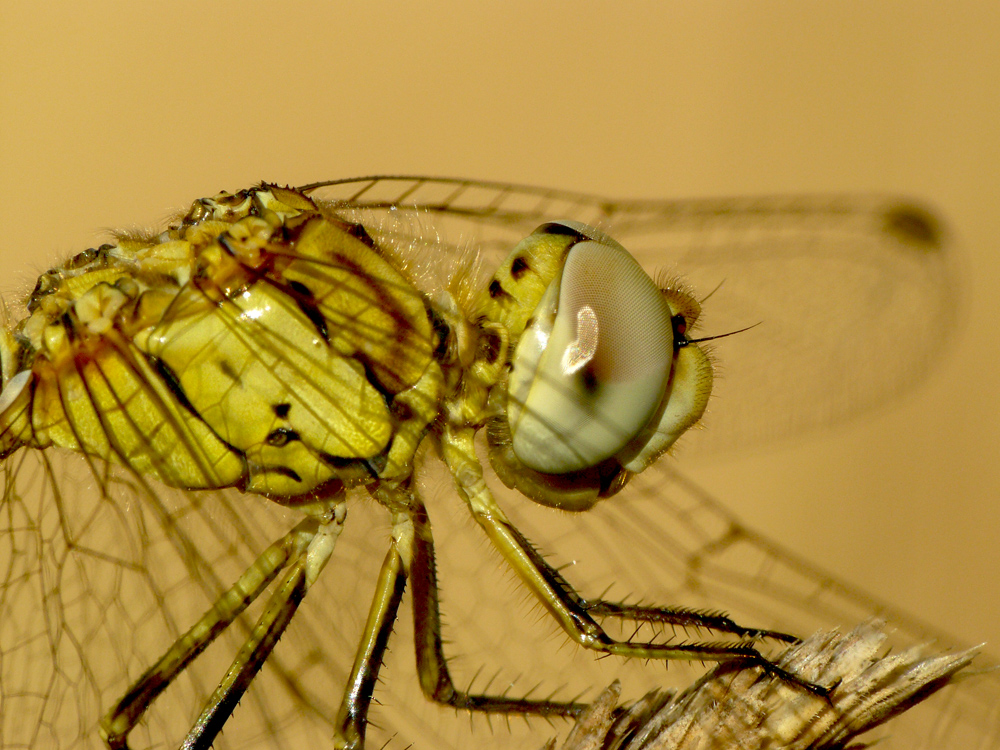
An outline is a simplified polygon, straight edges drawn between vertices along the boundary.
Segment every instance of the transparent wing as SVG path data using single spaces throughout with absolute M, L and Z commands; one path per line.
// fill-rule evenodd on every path
M 140 486 L 133 477 L 95 477 L 77 456 L 64 468 L 37 463 L 43 454 L 33 453 L 6 469 L 16 472 L 20 495 L 5 497 L 0 680 L 0 746 L 7 748 L 101 748 L 96 721 L 237 576 L 258 552 L 294 524 L 294 514 L 259 498 L 232 493 L 186 493 Z M 960 644 L 837 580 L 747 529 L 713 500 L 675 474 L 656 469 L 614 502 L 572 517 L 537 506 L 493 486 L 515 524 L 548 552 L 570 581 L 586 593 L 728 611 L 737 621 L 805 633 L 833 626 L 849 627 L 876 614 L 890 621 L 893 648 L 929 643 L 934 651 L 960 648 Z M 429 466 L 420 487 L 429 498 L 438 549 L 448 655 L 457 684 L 524 694 L 593 697 L 614 679 L 622 680 L 625 699 L 636 699 L 651 689 L 686 686 L 704 671 L 699 665 L 634 663 L 598 658 L 573 646 L 527 596 L 469 522 L 437 466 Z M 220 748 L 326 747 L 388 535 L 388 521 L 374 505 L 354 504 L 334 559 L 216 744 Z M 420 692 L 412 654 L 412 621 L 404 606 L 372 710 L 369 741 L 373 747 L 454 748 L 537 748 L 547 736 L 566 733 L 564 723 L 463 715 L 427 702 Z M 885 727 L 885 748 L 992 748 L 1000 741 L 1000 676 L 995 659 L 982 655 L 975 664 L 982 671 L 949 688 Z M 228 665 L 259 611 L 256 607 L 181 676 L 129 738 L 132 748 L 176 747 Z M 666 633 L 663 637 L 696 638 L 700 634 Z
M 515 243 L 546 221 L 571 218 L 601 228 L 618 240 L 655 275 L 680 279 L 705 304 L 694 338 L 744 331 L 715 343 L 719 375 L 702 433 L 683 450 L 716 453 L 825 426 L 883 403 L 926 371 L 927 364 L 940 353 L 956 311 L 947 232 L 932 214 L 909 200 L 893 197 L 784 197 L 667 201 L 617 201 L 570 192 L 466 181 L 403 177 L 375 178 L 317 184 L 312 195 L 348 206 L 385 241 L 407 249 L 406 256 L 436 259 L 475 244 L 491 261 L 506 254 Z
M 146 485 L 141 478 L 122 470 L 91 469 L 80 456 L 21 453 L 5 465 L 6 485 L 0 534 L 3 538 L 0 637 L 0 748 L 104 748 L 97 730 L 98 721 L 129 687 L 206 610 L 267 545 L 288 531 L 298 518 L 272 503 L 236 493 L 186 493 Z M 334 712 L 354 647 L 348 643 L 326 650 L 303 618 L 296 640 L 304 646 L 288 648 L 265 669 L 267 689 L 255 690 L 244 703 L 244 722 L 233 728 L 234 747 L 250 747 L 266 738 L 266 747 L 293 747 L 282 735 L 294 715 Z M 260 608 L 245 617 L 172 686 L 130 738 L 131 748 L 178 746 L 198 711 L 223 675 Z M 352 587 L 351 608 L 327 607 L 323 633 L 335 632 L 364 613 L 365 562 L 371 556 L 348 554 L 358 558 L 358 577 L 346 579 Z M 311 684 L 316 692 L 305 698 L 299 685 Z M 376 553 L 371 561 L 373 575 L 379 559 Z
M 544 537 L 559 553 L 552 562 L 563 563 L 568 578 L 609 595 L 646 601 L 680 601 L 686 606 L 729 612 L 738 622 L 751 622 L 804 635 L 836 626 L 846 632 L 852 625 L 877 616 L 889 622 L 889 645 L 894 652 L 923 645 L 925 653 L 958 651 L 975 644 L 965 644 L 886 603 L 880 602 L 755 532 L 715 499 L 675 471 L 669 461 L 638 477 L 620 506 L 609 502 L 578 518 L 561 518 L 518 503 L 515 522 L 532 538 Z M 993 748 L 1000 743 L 1000 664 L 992 654 L 981 654 L 974 663 L 978 673 L 944 690 L 865 739 L 884 737 L 883 748 Z M 690 681 L 690 669 L 671 665 L 661 684 L 683 686 Z
M 194 493 L 171 490 L 74 455 L 23 451 L 4 462 L 6 481 L 0 519 L 0 748 L 102 747 L 96 728 L 102 714 L 265 548 L 298 521 L 296 512 L 236 491 Z M 604 226 L 634 251 L 662 248 L 652 263 L 679 267 L 690 254 L 694 287 L 714 292 L 706 302 L 706 333 L 721 333 L 768 318 L 740 309 L 724 320 L 724 291 L 759 289 L 784 266 L 790 283 L 818 267 L 835 275 L 836 283 L 811 281 L 811 288 L 864 330 L 894 330 L 891 349 L 905 371 L 866 369 L 828 408 L 795 413 L 776 432 L 805 429 L 865 407 L 900 389 L 932 354 L 933 331 L 950 301 L 942 237 L 927 218 L 897 202 L 809 200 L 683 203 L 610 203 L 582 196 L 472 183 L 408 179 L 346 182 L 316 188 L 317 196 L 337 202 L 398 254 L 429 291 L 452 273 L 478 278 L 468 249 L 483 249 L 485 267 L 544 219 L 573 218 Z M 493 482 L 495 493 L 517 524 L 585 594 L 728 611 L 750 624 L 803 633 L 880 614 L 892 621 L 899 646 L 934 639 L 939 649 L 951 641 L 868 599 L 749 532 L 724 509 L 661 465 L 638 478 L 625 494 L 585 514 L 569 515 L 536 506 Z M 470 521 L 440 464 L 428 454 L 416 474 L 434 524 L 449 658 L 457 684 L 521 695 L 594 696 L 615 678 L 624 680 L 626 698 L 669 684 L 686 685 L 700 673 L 695 666 L 628 664 L 579 652 L 526 596 Z M 388 517 L 374 502 L 354 502 L 334 558 L 216 744 L 236 748 L 324 747 L 328 740 L 389 535 Z M 472 718 L 427 703 L 415 676 L 410 618 L 404 607 L 381 678 L 369 729 L 369 747 L 536 747 L 557 729 L 537 720 Z M 974 676 L 913 712 L 913 730 L 893 727 L 892 747 L 992 747 L 1000 736 L 1000 679 L 995 673 Z M 253 607 L 165 693 L 129 740 L 132 748 L 177 746 L 229 663 L 260 610 Z M 753 396 L 753 381 L 736 376 L 741 351 L 728 348 L 752 333 L 727 338 L 719 356 L 730 364 L 724 384 L 751 398 L 755 411 L 793 407 L 788 394 Z M 753 310 L 780 309 L 780 342 L 811 325 L 796 318 L 814 298 L 784 300 L 777 292 L 769 302 L 745 295 Z M 847 368 L 852 356 L 818 335 L 816 347 L 791 355 L 806 360 L 811 352 Z M 832 363 L 803 377 L 797 409 L 811 388 L 830 394 Z M 715 404 L 710 432 L 725 433 L 726 415 L 735 394 Z M 781 362 L 786 354 L 752 345 L 743 348 L 759 362 Z M 842 335 L 860 330 L 822 306 Z M 879 350 L 863 336 L 859 344 L 868 353 Z

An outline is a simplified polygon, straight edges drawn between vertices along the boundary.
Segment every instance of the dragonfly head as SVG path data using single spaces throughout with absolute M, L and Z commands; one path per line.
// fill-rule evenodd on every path
M 525 480 L 513 479 L 519 489 L 540 502 L 561 507 L 585 506 L 620 489 L 630 474 L 643 470 L 700 418 L 711 390 L 712 368 L 703 352 L 685 334 L 700 310 L 689 294 L 672 287 L 660 289 L 622 245 L 598 230 L 573 221 L 545 224 L 516 247 L 489 285 L 488 317 L 506 326 L 512 342 L 516 341 L 506 382 L 505 424 L 493 424 L 490 430 L 501 477 L 534 476 L 530 489 Z M 566 500 L 565 485 L 589 487 L 588 501 Z

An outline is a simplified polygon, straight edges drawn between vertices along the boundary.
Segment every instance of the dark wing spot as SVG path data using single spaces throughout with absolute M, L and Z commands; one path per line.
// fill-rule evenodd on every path
M 272 407 L 275 414 L 278 418 L 282 419 L 286 419 L 290 411 L 291 404 L 287 403 L 280 403 L 282 404 L 277 404 Z
M 905 243 L 926 250 L 935 250 L 940 248 L 943 243 L 942 229 L 936 217 L 925 210 L 912 205 L 899 205 L 886 210 L 884 218 L 886 231 Z
M 510 271 L 512 278 L 516 281 L 521 279 L 530 269 L 526 259 L 522 256 L 518 256 L 512 262 Z

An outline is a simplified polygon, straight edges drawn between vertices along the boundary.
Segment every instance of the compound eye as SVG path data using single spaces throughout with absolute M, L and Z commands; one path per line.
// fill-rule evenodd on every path
M 568 226 L 583 236 L 567 253 L 561 275 L 550 284 L 517 346 L 508 388 L 508 415 L 515 456 L 529 468 L 548 474 L 563 474 L 592 467 L 620 452 L 643 431 L 658 412 L 668 386 L 674 351 L 671 311 L 661 291 L 622 246 L 594 229 L 574 224 Z

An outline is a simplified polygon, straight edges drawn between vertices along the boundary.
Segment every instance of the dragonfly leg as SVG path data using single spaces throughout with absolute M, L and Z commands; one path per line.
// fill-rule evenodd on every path
M 410 570 L 414 615 L 415 647 L 419 677 L 422 689 L 427 697 L 437 702 L 465 710 L 498 713 L 530 714 L 552 716 L 576 716 L 587 707 L 584 703 L 510 697 L 497 695 L 475 694 L 459 690 L 455 687 L 444 656 L 433 540 L 430 523 L 425 506 L 417 497 L 411 499 L 411 514 L 413 534 L 412 555 Z
M 150 704 L 190 662 L 200 654 L 287 568 L 284 578 L 272 596 L 265 611 L 183 744 L 184 749 L 208 748 L 291 619 L 299 603 L 331 554 L 346 516 L 343 503 L 334 506 L 332 522 L 322 524 L 313 518 L 304 520 L 285 536 L 267 548 L 230 589 L 223 593 L 208 612 L 186 633 L 136 682 L 101 722 L 101 735 L 111 750 L 127 750 L 127 736 Z
M 301 522 L 290 532 L 267 548 L 230 589 L 223 593 L 197 623 L 178 639 L 161 658 L 136 681 L 119 701 L 102 719 L 100 729 L 103 739 L 111 750 L 127 749 L 127 736 L 149 706 L 167 687 L 185 667 L 207 648 L 271 583 L 290 561 L 304 554 L 320 528 L 317 520 L 308 519 Z
M 555 578 L 563 581 L 569 595 L 577 597 L 579 604 L 592 615 L 663 625 L 677 626 L 683 629 L 708 630 L 732 634 L 747 640 L 769 639 L 791 644 L 802 642 L 800 638 L 783 632 L 743 627 L 725 615 L 682 608 L 646 606 L 597 599 L 591 600 L 580 597 L 555 569 L 550 567 L 531 545 L 525 541 L 541 565 L 548 567 Z
M 208 750 L 230 716 L 249 685 L 271 653 L 309 589 L 315 581 L 332 554 L 346 517 L 346 506 L 342 502 L 333 508 L 333 515 L 330 521 L 319 526 L 303 553 L 294 558 L 248 638 L 182 744 L 182 750 Z
M 460 493 L 478 524 L 514 571 L 573 640 L 588 649 L 630 658 L 706 661 L 741 661 L 758 665 L 766 671 L 816 694 L 825 695 L 829 692 L 826 688 L 803 681 L 770 662 L 753 645 L 755 638 L 770 636 L 771 632 L 740 628 L 726 618 L 684 610 L 669 615 L 670 610 L 660 608 L 632 607 L 606 602 L 587 602 L 573 588 L 541 555 L 509 521 L 492 496 L 485 482 L 481 465 L 475 454 L 473 429 L 463 428 L 458 430 L 445 429 L 441 442 L 442 452 Z M 693 643 L 661 643 L 632 640 L 624 641 L 611 638 L 591 614 L 605 614 L 654 622 L 662 622 L 713 629 L 714 624 L 722 625 L 721 630 L 743 636 L 748 640 L 731 644 Z M 791 636 L 773 634 L 781 640 L 796 640 Z
M 407 573 L 401 551 L 409 546 L 413 526 L 407 514 L 393 510 L 393 536 L 389 550 L 383 562 L 376 585 L 376 590 L 337 718 L 334 744 L 337 750 L 358 750 L 364 746 L 367 717 L 378 675 L 406 584 Z

